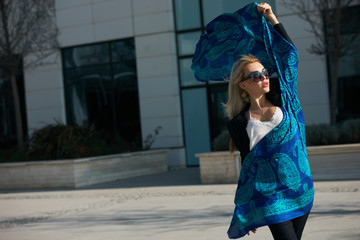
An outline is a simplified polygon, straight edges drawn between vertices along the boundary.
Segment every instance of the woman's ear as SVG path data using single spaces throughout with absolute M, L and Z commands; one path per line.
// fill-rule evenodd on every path
M 239 82 L 239 84 L 238 84 L 241 89 L 246 90 L 247 86 L 245 83 L 246 82 Z

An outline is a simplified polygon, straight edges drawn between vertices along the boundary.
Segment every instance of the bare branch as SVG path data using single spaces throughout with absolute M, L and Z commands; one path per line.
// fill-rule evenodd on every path
M 57 39 L 58 31 L 56 26 L 54 0 L 0 0 L 0 54 L 3 60 L 2 64 L 4 68 L 13 69 L 18 69 L 20 63 L 27 55 L 32 54 L 37 57 L 37 58 L 24 67 L 34 66 L 38 62 L 49 55 L 49 50 L 53 50 L 58 48 L 58 44 Z
M 354 31 L 348 36 L 343 35 L 344 28 L 354 28 L 354 26 L 359 26 L 358 21 L 360 13 L 356 13 L 351 16 L 343 16 L 343 10 L 360 3 L 360 0 L 317 0 L 311 1 L 307 0 L 297 1 L 298 0 L 287 1 L 283 0 L 282 4 L 295 13 L 302 19 L 309 23 L 310 27 L 309 31 L 314 35 L 315 41 L 308 50 L 312 53 L 321 55 L 326 54 L 339 57 L 344 56 L 350 52 L 352 44 L 359 34 L 359 31 Z M 342 23 L 346 17 L 347 26 Z
M 355 41 L 359 36 L 359 27 L 360 29 L 359 19 L 360 13 L 355 11 L 359 9 L 360 1 L 358 0 L 300 0 L 287 0 L 289 1 L 282 0 L 282 4 L 291 10 L 301 18 L 307 22 L 308 22 L 311 28 L 310 32 L 315 36 L 315 41 L 308 50 L 311 53 L 322 55 L 326 54 L 329 60 L 331 73 L 329 76 L 330 83 L 329 87 L 330 93 L 330 107 L 331 123 L 336 123 L 337 111 L 337 104 L 338 68 L 340 59 L 343 60 L 345 56 L 350 56 L 358 54 L 360 46 L 356 46 Z

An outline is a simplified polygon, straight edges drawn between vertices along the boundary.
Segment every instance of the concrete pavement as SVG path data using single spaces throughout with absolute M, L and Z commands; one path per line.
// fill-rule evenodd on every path
M 233 201 L 236 185 L 232 184 L 220 185 L 200 185 L 199 168 L 188 168 L 155 175 L 147 176 L 73 190 L 29 191 L 13 191 L 0 193 L 0 240 L 11 240 L 57 239 L 94 240 L 133 239 L 137 240 L 148 239 L 154 240 L 171 239 L 218 240 L 227 239 L 226 233 L 233 211 Z M 359 169 L 354 169 L 355 164 L 352 168 L 341 166 L 343 170 L 335 169 L 335 179 L 353 179 L 345 181 L 315 181 L 315 202 L 303 235 L 304 240 L 323 240 L 333 239 L 360 240 L 360 186 Z M 267 227 L 262 227 L 254 234 L 243 239 L 273 239 Z M 330 170 L 325 170 L 322 179 L 331 178 Z

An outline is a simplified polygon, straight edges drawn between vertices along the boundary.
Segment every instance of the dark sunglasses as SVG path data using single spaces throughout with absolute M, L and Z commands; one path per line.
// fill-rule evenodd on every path
M 257 71 L 250 73 L 248 77 L 245 78 L 241 81 L 244 81 L 248 79 L 252 78 L 253 81 L 256 82 L 262 81 L 262 76 L 266 77 L 264 78 L 269 78 L 269 74 L 267 69 L 265 69 L 261 72 Z

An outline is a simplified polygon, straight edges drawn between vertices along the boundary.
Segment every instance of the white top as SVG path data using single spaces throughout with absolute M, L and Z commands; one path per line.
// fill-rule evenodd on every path
M 267 121 L 263 122 L 251 117 L 251 114 L 249 109 L 249 114 L 250 118 L 247 125 L 246 130 L 250 140 L 250 149 L 251 151 L 255 145 L 260 142 L 260 140 L 264 137 L 272 130 L 277 126 L 279 125 L 283 118 L 283 113 L 281 109 L 282 108 L 276 107 L 275 111 L 270 121 Z

